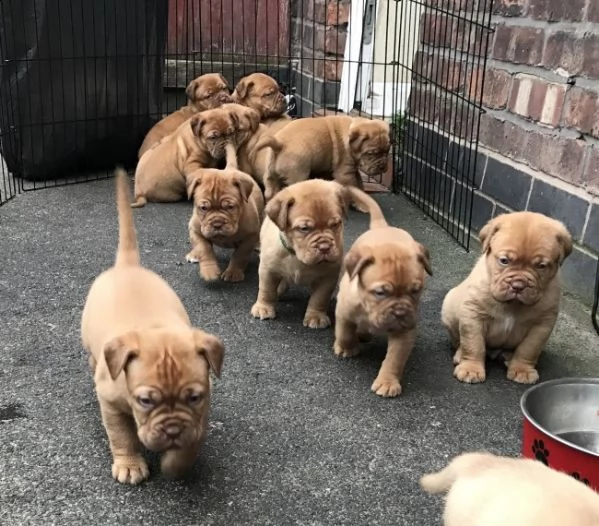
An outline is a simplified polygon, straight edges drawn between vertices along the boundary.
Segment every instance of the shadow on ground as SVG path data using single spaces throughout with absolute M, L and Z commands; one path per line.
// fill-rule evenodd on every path
M 185 263 L 189 204 L 151 205 L 135 212 L 143 263 L 166 278 L 181 297 L 196 325 L 222 336 L 227 348 L 222 380 L 215 382 L 209 436 L 191 477 L 181 482 L 164 481 L 154 469 L 150 481 L 138 488 L 122 487 L 111 479 L 109 452 L 84 354 L 79 341 L 79 317 L 86 294 L 94 277 L 112 263 L 117 242 L 112 180 L 23 194 L 0 209 L 0 524 L 11 524 L 278 525 L 440 525 L 441 500 L 421 493 L 416 482 L 423 472 L 441 467 L 449 457 L 465 450 L 484 449 L 506 454 L 518 454 L 520 443 L 519 398 L 525 388 L 507 381 L 502 366 L 490 365 L 487 383 L 474 387 L 453 380 L 450 349 L 438 317 L 445 292 L 465 276 L 476 255 L 468 254 L 430 220 L 400 197 L 387 195 L 378 197 L 391 223 L 405 228 L 431 249 L 435 274 L 424 293 L 419 339 L 404 376 L 401 398 L 382 400 L 369 391 L 383 354 L 377 346 L 358 359 L 343 361 L 332 355 L 333 331 L 313 331 L 302 327 L 306 291 L 291 290 L 279 308 L 276 321 L 260 322 L 248 315 L 257 291 L 256 260 L 250 266 L 246 283 L 209 286 L 199 281 L 196 266 Z M 541 378 L 599 375 L 599 366 L 592 350 L 598 346 L 586 312 L 574 300 L 568 300 L 540 366 Z M 353 212 L 346 231 L 346 246 L 367 227 L 367 217 Z

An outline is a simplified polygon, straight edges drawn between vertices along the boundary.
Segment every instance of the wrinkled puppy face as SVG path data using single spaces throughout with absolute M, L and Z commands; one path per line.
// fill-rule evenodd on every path
M 215 159 L 224 159 L 226 151 L 226 145 L 234 141 L 237 121 L 233 114 L 220 108 L 204 111 L 195 116 L 190 119 L 190 124 L 194 134 L 198 140 Z
M 255 109 L 235 103 L 222 105 L 222 109 L 223 109 L 231 113 L 233 117 L 232 118 L 237 121 L 235 136 L 235 143 L 238 148 L 248 142 L 248 140 L 257 132 L 260 122 L 260 114 Z
M 419 300 L 425 283 L 425 272 L 432 276 L 429 253 L 425 247 L 413 240 L 409 240 L 404 244 L 395 243 L 373 247 L 353 247 L 345 257 L 344 266 L 351 280 L 357 279 L 362 306 L 367 313 L 369 323 L 375 330 L 383 332 L 403 332 L 413 329 L 417 324 Z
M 279 117 L 285 113 L 287 109 L 287 105 L 284 97 L 280 90 L 278 83 L 270 76 L 260 73 L 255 73 L 241 79 L 234 90 L 233 96 L 233 100 L 238 103 L 257 110 L 261 116 L 261 120 Z
M 137 427 L 138 437 L 146 448 L 156 453 L 172 449 L 187 449 L 202 440 L 209 408 L 210 396 L 209 368 L 220 377 L 224 351 L 222 343 L 219 339 L 198 329 L 178 330 L 156 329 L 130 332 L 114 339 L 105 346 L 104 355 L 111 376 L 114 380 L 124 371 L 133 414 Z
M 323 262 L 339 262 L 343 252 L 343 222 L 349 202 L 342 186 L 338 182 L 315 179 L 293 184 L 277 193 L 268 203 L 265 211 L 269 218 L 276 224 L 298 259 L 306 265 L 313 265 Z
M 359 170 L 369 176 L 376 177 L 381 175 L 386 172 L 388 164 L 388 159 L 390 148 L 390 135 L 388 123 L 380 120 L 369 120 L 361 118 L 356 118 L 350 126 L 348 140 L 348 145 L 353 159 L 357 162 Z
M 194 214 L 199 220 L 201 233 L 203 237 L 209 240 L 219 238 L 226 238 L 234 235 L 238 232 L 240 218 L 253 188 L 253 183 L 250 176 L 237 170 L 229 169 L 225 170 L 209 169 L 201 169 L 189 175 L 188 194 L 189 198 L 193 197 L 194 205 Z
M 479 235 L 486 261 L 487 269 L 490 280 L 490 291 L 494 299 L 501 302 L 514 302 L 526 305 L 535 305 L 541 298 L 548 285 L 556 275 L 560 266 L 572 250 L 572 237 L 563 224 L 538 213 L 528 212 L 516 212 L 498 216 L 485 225 Z
M 203 111 L 216 108 L 224 104 L 232 101 L 230 94 L 230 88 L 225 78 L 220 74 L 213 73 L 200 76 L 190 82 L 186 89 L 186 94 L 189 101 L 198 111 Z

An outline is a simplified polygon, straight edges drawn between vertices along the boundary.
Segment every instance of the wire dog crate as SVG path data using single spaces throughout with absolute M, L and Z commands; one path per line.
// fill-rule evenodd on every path
M 298 118 L 340 111 L 389 120 L 393 133 L 393 155 L 388 172 L 378 183 L 396 192 L 403 192 L 463 245 L 468 248 L 473 191 L 476 187 L 476 160 L 484 74 L 491 24 L 492 0 L 127 0 L 3 0 L 0 4 L 0 142 L 3 159 L 0 168 L 0 205 L 23 191 L 108 177 L 117 163 L 133 168 L 142 138 L 154 122 L 185 104 L 185 88 L 192 78 L 211 72 L 223 73 L 232 88 L 242 76 L 258 71 L 272 75 L 295 103 Z

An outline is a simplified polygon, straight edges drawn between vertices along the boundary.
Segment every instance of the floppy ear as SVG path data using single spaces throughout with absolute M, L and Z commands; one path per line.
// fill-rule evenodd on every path
M 422 265 L 429 276 L 433 276 L 430 259 L 430 253 L 428 249 L 422 244 L 418 243 L 419 249 L 419 253 L 417 257 L 418 260 Z
M 201 184 L 202 180 L 203 170 L 199 169 L 193 172 L 187 176 L 187 192 L 188 200 L 192 198 L 196 188 Z
M 498 231 L 503 220 L 502 215 L 500 215 L 495 218 L 491 220 L 483 226 L 479 233 L 479 238 L 482 248 L 483 253 L 487 253 L 489 251 L 492 238 Z
M 351 123 L 349 130 L 349 136 L 348 136 L 350 148 L 355 151 L 358 150 L 366 139 L 366 136 L 357 129 L 355 127 L 355 123 Z
M 198 137 L 200 136 L 201 131 L 202 127 L 206 124 L 207 120 L 203 117 L 202 117 L 200 112 L 200 114 L 195 116 L 190 119 L 190 125 L 194 134 Z
M 239 116 L 236 110 L 231 108 L 228 112 L 231 122 L 235 130 L 239 130 Z
M 352 280 L 357 276 L 369 265 L 374 263 L 374 257 L 369 253 L 364 252 L 363 250 L 351 249 L 346 255 L 344 259 L 344 267 L 349 276 L 350 280 Z
M 195 92 L 198 84 L 198 80 L 192 80 L 188 85 L 185 91 L 187 97 L 191 102 L 195 102 L 196 98 Z
M 247 108 L 247 113 L 251 124 L 251 128 L 254 133 L 258 128 L 261 120 L 261 116 L 259 112 L 256 110 L 252 108 Z
M 267 204 L 265 208 L 265 213 L 277 226 L 282 232 L 287 228 L 287 223 L 289 208 L 294 204 L 295 200 L 293 197 L 288 197 L 288 193 L 283 190 L 283 191 L 277 193 Z
M 227 89 L 230 89 L 227 79 L 220 73 L 219 72 L 219 77 L 224 84 L 226 85 Z
M 104 357 L 111 377 L 114 381 L 126 367 L 128 363 L 139 355 L 139 338 L 137 333 L 133 331 L 115 338 L 105 344 L 103 351 Z
M 557 222 L 558 223 L 556 236 L 557 240 L 560 245 L 561 249 L 561 253 L 559 262 L 560 266 L 564 261 L 571 253 L 573 249 L 573 244 L 572 237 L 570 233 L 563 223 Z
M 248 202 L 249 197 L 254 187 L 253 179 L 249 176 L 243 173 L 234 177 L 234 184 L 239 190 L 241 196 L 244 201 Z
M 341 187 L 337 191 L 337 199 L 341 208 L 343 217 L 347 219 L 348 215 L 349 207 L 352 201 L 352 196 L 349 190 L 344 185 L 338 185 Z
M 254 81 L 247 81 L 243 79 L 237 83 L 235 90 L 237 97 L 237 99 L 242 101 L 246 99 L 249 94 L 250 89 L 254 86 Z
M 221 340 L 217 337 L 211 334 L 209 334 L 199 329 L 194 329 L 193 332 L 194 341 L 197 353 L 205 357 L 216 377 L 220 379 L 224 355 L 224 346 Z

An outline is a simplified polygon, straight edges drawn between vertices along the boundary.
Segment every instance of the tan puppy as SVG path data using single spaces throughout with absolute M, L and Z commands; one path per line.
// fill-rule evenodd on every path
M 404 230 L 388 226 L 378 205 L 374 200 L 370 207 L 371 219 L 370 229 L 357 239 L 345 257 L 344 272 L 339 285 L 335 315 L 336 321 L 334 351 L 338 357 L 351 357 L 358 354 L 360 339 L 370 334 L 379 334 L 388 336 L 387 353 L 371 389 L 378 395 L 386 397 L 398 396 L 401 392 L 401 378 L 415 341 L 419 302 L 425 282 L 425 272 L 432 276 L 429 252 L 424 246 L 417 242 Z
M 599 496 L 591 489 L 572 477 L 554 470 L 535 460 L 501 457 L 486 453 L 466 453 L 455 458 L 440 472 L 423 476 L 419 482 L 427 493 L 440 493 L 448 491 L 443 519 L 445 526 L 594 526 L 599 525 Z
M 559 269 L 565 259 L 572 252 L 572 239 L 564 224 L 538 213 L 528 212 L 516 212 L 498 216 L 485 225 L 479 234 L 483 253 L 467 278 L 459 285 L 449 291 L 443 302 L 441 317 L 456 351 L 454 357 L 454 376 L 460 381 L 473 383 L 485 381 L 485 364 L 486 350 L 514 351 L 505 355 L 508 379 L 521 383 L 535 383 L 540 378 L 535 366 L 556 322 L 561 295 Z
M 200 112 L 178 127 L 176 131 L 154 146 L 143 155 L 138 164 L 135 175 L 135 202 L 132 207 L 143 207 L 147 201 L 160 202 L 171 202 L 180 200 L 186 197 L 187 175 L 200 168 L 216 166 L 219 159 L 224 159 L 227 144 L 234 142 L 237 123 L 233 114 L 220 108 Z
M 272 77 L 262 73 L 254 73 L 243 78 L 238 82 L 232 95 L 233 101 L 257 110 L 261 117 L 261 121 L 268 127 L 272 127 L 274 132 L 282 128 L 293 121 L 286 113 L 287 109 L 287 104 L 278 84 Z
M 188 100 L 188 105 L 183 107 L 164 118 L 151 128 L 144 140 L 138 152 L 138 158 L 141 158 L 144 153 L 163 138 L 172 133 L 184 122 L 193 116 L 197 112 L 216 108 L 224 104 L 232 101 L 230 94 L 230 89 L 226 80 L 221 74 L 212 73 L 200 76 L 190 82 L 186 89 L 186 93 Z
M 275 305 L 281 294 L 292 284 L 307 286 L 311 292 L 303 324 L 311 328 L 326 328 L 331 324 L 328 312 L 331 296 L 337 284 L 343 255 L 343 223 L 349 203 L 353 199 L 363 204 L 371 198 L 359 190 L 346 188 L 333 181 L 326 181 L 315 179 L 290 186 L 279 193 L 267 204 L 260 234 L 259 290 L 257 300 L 251 310 L 251 315 L 262 320 L 276 318 Z
M 213 281 L 221 278 L 226 281 L 236 282 L 244 279 L 244 273 L 253 250 L 259 242 L 260 227 L 264 208 L 264 200 L 261 190 L 249 175 L 231 168 L 225 170 L 201 169 L 189 175 L 188 197 L 193 197 L 194 209 L 189 225 L 190 240 L 193 248 L 186 258 L 191 262 L 199 262 L 199 271 L 202 278 L 207 281 Z M 221 273 L 212 245 L 234 249 L 230 262 L 226 270 Z
M 112 475 L 121 483 L 137 484 L 149 476 L 148 466 L 142 455 L 142 447 L 162 453 L 161 466 L 164 473 L 170 476 L 179 476 L 193 464 L 205 433 L 210 403 L 209 368 L 219 377 L 223 360 L 223 346 L 219 338 L 192 327 L 184 307 L 175 293 L 162 278 L 141 266 L 132 214 L 129 205 L 128 177 L 124 171 L 119 171 L 116 176 L 119 223 L 119 243 L 114 266 L 97 277 L 90 290 L 82 313 L 81 332 L 83 345 L 89 352 L 102 418 L 108 437 L 113 458 Z
M 264 179 L 265 195 L 267 201 L 283 186 L 306 180 L 312 176 L 323 177 L 332 177 L 341 184 L 363 187 L 360 171 L 371 177 L 381 176 L 387 169 L 390 144 L 389 125 L 385 121 L 345 116 L 323 116 L 325 117 L 296 119 L 272 136 L 265 136 L 256 147 L 257 151 L 264 147 L 271 147 L 267 164 L 267 172 Z

